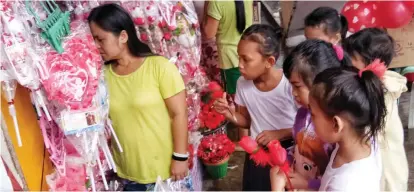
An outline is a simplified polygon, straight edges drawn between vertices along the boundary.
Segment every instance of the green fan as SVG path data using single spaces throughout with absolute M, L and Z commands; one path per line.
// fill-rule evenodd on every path
M 53 0 L 39 1 L 39 2 L 47 14 L 47 18 L 43 21 L 39 18 L 38 14 L 34 11 L 30 4 L 30 0 L 25 1 L 26 8 L 31 14 L 35 17 L 36 23 L 43 31 L 40 36 L 45 39 L 58 53 L 62 53 L 64 50 L 62 46 L 62 41 L 61 43 L 62 38 L 70 34 L 70 25 L 69 27 L 70 19 L 70 15 L 69 11 L 62 12 L 58 5 Z

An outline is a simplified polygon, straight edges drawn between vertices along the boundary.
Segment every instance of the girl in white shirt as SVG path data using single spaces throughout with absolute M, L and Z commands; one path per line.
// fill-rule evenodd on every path
M 316 134 L 324 141 L 330 143 L 336 143 L 336 147 L 331 156 L 330 161 L 326 169 L 321 182 L 320 191 L 380 191 L 381 167 L 381 158 L 375 138 L 384 126 L 384 118 L 386 114 L 386 109 L 384 101 L 383 85 L 379 77 L 372 71 L 368 69 L 359 70 L 353 67 L 348 69 L 334 68 L 328 69 L 317 75 L 310 93 L 309 101 L 312 119 L 315 129 Z
M 235 103 L 238 105 L 236 110 L 230 108 L 225 97 L 216 101 L 214 108 L 220 113 L 226 116 L 226 118 L 239 127 L 250 129 L 250 136 L 260 144 L 265 146 L 271 141 L 276 139 L 280 140 L 283 147 L 288 147 L 292 145 L 292 128 L 297 110 L 296 104 L 292 95 L 292 88 L 288 80 L 284 75 L 282 71 L 274 67 L 279 55 L 282 31 L 279 27 L 276 29 L 268 25 L 253 25 L 245 30 L 238 45 L 239 69 L 242 76 L 238 79 L 236 88 Z M 256 166 L 253 161 L 249 159 L 249 155 L 246 155 L 243 177 L 243 191 L 270 191 L 270 167 L 264 167 Z

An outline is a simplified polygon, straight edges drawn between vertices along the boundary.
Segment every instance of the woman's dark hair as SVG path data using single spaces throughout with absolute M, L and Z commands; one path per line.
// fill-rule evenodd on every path
M 330 35 L 338 33 L 342 34 L 341 35 L 341 39 L 345 39 L 346 38 L 346 34 L 348 30 L 348 23 L 346 19 L 343 15 L 339 14 L 337 10 L 333 8 L 329 7 L 319 7 L 311 12 L 310 14 L 306 16 L 305 21 L 305 27 L 318 27 L 324 30 L 325 33 Z
M 366 28 L 359 31 L 350 36 L 343 41 L 343 46 L 345 51 L 352 56 L 360 55 L 366 65 L 368 65 L 372 62 L 377 58 L 384 62 L 386 66 L 389 66 L 395 54 L 395 43 L 392 37 L 383 30 L 378 28 Z
M 111 32 L 115 35 L 119 35 L 124 29 L 128 35 L 128 40 L 127 45 L 132 55 L 139 57 L 143 57 L 150 56 L 154 55 L 148 45 L 143 43 L 138 39 L 135 27 L 133 22 L 130 16 L 127 11 L 120 6 L 116 4 L 110 3 L 112 4 L 106 4 L 93 8 L 88 17 L 88 21 L 89 23 L 93 22 L 106 31 Z
M 360 71 L 354 67 L 349 67 L 347 68 L 331 68 L 324 71 L 317 75 L 314 81 L 310 95 L 314 98 L 322 110 L 330 117 L 341 115 L 348 120 L 359 136 L 363 139 L 368 140 L 377 136 L 379 132 L 383 130 L 385 118 L 387 113 L 384 98 L 384 89 L 382 81 L 371 71 L 369 70 L 362 72 L 361 78 L 358 73 Z
M 236 14 L 237 25 L 237 29 L 240 34 L 242 34 L 246 26 L 246 20 L 245 13 L 244 2 L 239 0 L 235 0 Z
M 275 28 L 269 25 L 261 24 L 254 24 L 247 28 L 244 32 L 241 37 L 242 40 L 247 40 L 255 42 L 259 44 L 260 48 L 259 52 L 264 56 L 274 56 L 276 60 L 278 59 L 280 51 L 282 34 L 282 28 L 278 27 L 279 28 Z
M 321 40 L 314 39 L 310 39 L 303 42 L 296 46 L 289 54 L 285 59 L 283 66 L 283 71 L 286 77 L 290 79 L 292 72 L 297 72 L 307 87 L 310 88 L 312 87 L 312 83 L 316 75 L 321 72 L 328 68 L 339 67 L 352 66 L 352 63 L 348 56 L 345 55 L 343 59 L 340 61 L 334 49 L 332 44 Z

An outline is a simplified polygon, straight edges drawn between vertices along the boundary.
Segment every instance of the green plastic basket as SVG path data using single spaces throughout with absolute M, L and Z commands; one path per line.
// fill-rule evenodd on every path
M 227 158 L 224 160 L 219 164 L 205 164 L 206 168 L 207 171 L 212 178 L 213 179 L 220 179 L 224 178 L 227 174 L 228 166 L 228 158 Z
M 48 16 L 43 22 L 40 18 L 35 12 L 31 6 L 31 1 L 25 0 L 25 4 L 28 11 L 30 13 L 35 17 L 36 23 L 43 31 L 41 37 L 45 39 L 58 53 L 62 53 L 64 50 L 61 42 L 62 38 L 70 34 L 70 14 L 68 11 L 62 12 L 58 5 L 53 0 L 39 1 L 39 2 Z

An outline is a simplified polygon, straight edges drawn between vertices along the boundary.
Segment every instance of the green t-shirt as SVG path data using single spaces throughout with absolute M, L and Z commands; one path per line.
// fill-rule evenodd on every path
M 219 26 L 216 38 L 218 49 L 220 61 L 220 68 L 225 69 L 233 68 L 238 66 L 238 62 L 237 46 L 240 40 L 241 35 L 237 29 L 237 20 L 235 2 L 233 1 L 229 1 L 213 0 L 208 3 L 208 9 L 207 14 L 211 17 L 219 21 Z M 252 25 L 253 19 L 253 1 L 244 1 L 245 14 L 246 22 L 246 28 Z
M 173 151 L 173 143 L 171 121 L 167 107 L 164 100 L 173 96 L 185 89 L 183 80 L 176 66 L 163 57 L 159 56 L 152 56 L 146 58 L 143 64 L 134 72 L 128 75 L 119 75 L 112 71 L 112 66 L 107 66 L 105 72 L 105 78 L 108 86 L 110 103 L 110 109 L 109 114 L 113 124 L 113 127 L 123 149 L 123 153 L 120 152 L 116 146 L 112 145 L 112 149 L 119 176 L 129 180 L 144 184 L 152 183 L 156 182 L 157 176 L 161 176 L 162 180 L 170 177 L 170 170 L 171 158 Z

